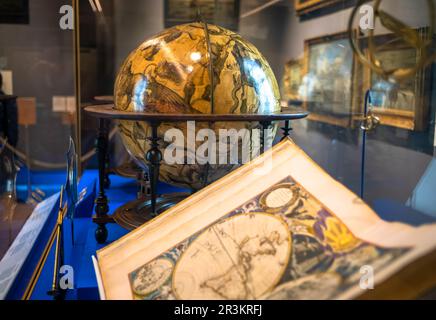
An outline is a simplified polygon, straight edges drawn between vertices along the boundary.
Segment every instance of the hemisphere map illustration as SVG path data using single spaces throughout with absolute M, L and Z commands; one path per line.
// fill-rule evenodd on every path
M 376 272 L 407 252 L 409 248 L 383 248 L 367 243 L 355 237 L 341 221 L 331 213 L 315 198 L 290 177 L 273 186 L 225 216 L 221 219 L 129 274 L 130 285 L 133 299 L 226 299 L 237 300 L 270 299 L 333 299 L 359 283 L 361 266 L 371 265 Z

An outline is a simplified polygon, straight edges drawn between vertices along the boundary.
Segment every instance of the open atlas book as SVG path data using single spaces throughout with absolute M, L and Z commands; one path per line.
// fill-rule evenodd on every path
M 411 298 L 435 285 L 436 263 L 436 225 L 414 227 L 399 223 L 389 223 L 382 220 L 358 197 L 327 174 L 290 140 L 285 140 L 261 156 L 180 203 L 163 214 L 98 252 L 97 270 L 101 277 L 101 291 L 107 299 L 345 299 L 364 297 L 387 298 Z M 374 281 L 374 290 L 369 290 Z

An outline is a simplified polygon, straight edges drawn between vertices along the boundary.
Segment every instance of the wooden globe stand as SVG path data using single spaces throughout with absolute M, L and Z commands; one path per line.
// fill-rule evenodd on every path
M 97 143 L 99 181 L 99 190 L 95 205 L 95 214 L 92 221 L 98 225 L 95 234 L 96 239 L 98 243 L 103 243 L 107 240 L 108 234 L 106 223 L 116 223 L 128 229 L 133 229 L 152 219 L 190 194 L 173 194 L 158 196 L 157 189 L 160 165 L 163 158 L 159 146 L 158 129 L 161 123 L 170 123 L 191 121 L 202 122 L 242 122 L 261 123 L 261 150 L 264 150 L 265 138 L 264 133 L 274 122 L 285 121 L 285 127 L 283 127 L 283 139 L 288 137 L 292 129 L 289 121 L 306 118 L 309 114 L 304 111 L 292 111 L 284 108 L 281 113 L 261 114 L 169 114 L 119 111 L 114 109 L 112 104 L 87 106 L 84 110 L 99 120 Z M 150 196 L 130 202 L 117 209 L 114 215 L 108 215 L 109 210 L 108 199 L 105 192 L 106 166 L 108 155 L 108 125 L 111 120 L 143 121 L 149 123 L 151 130 L 151 136 L 147 138 L 150 142 L 150 147 L 145 156 L 149 168 Z

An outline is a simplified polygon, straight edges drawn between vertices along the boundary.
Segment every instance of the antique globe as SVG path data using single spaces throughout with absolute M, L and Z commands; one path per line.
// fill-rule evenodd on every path
M 197 22 L 173 27 L 144 42 L 130 54 L 122 66 L 116 79 L 114 96 L 115 108 L 122 111 L 179 114 L 233 114 L 256 113 L 280 113 L 279 91 L 276 79 L 268 63 L 259 51 L 251 44 L 235 33 L 218 26 Z M 238 152 L 239 164 L 208 161 L 210 163 L 196 162 L 170 163 L 164 159 L 160 167 L 159 179 L 171 185 L 197 190 L 227 174 L 240 164 L 243 152 Z M 150 147 L 150 126 L 145 122 L 119 121 L 120 134 L 127 150 L 140 166 L 147 167 L 145 156 Z M 235 129 L 242 133 L 237 147 L 241 150 L 249 150 L 249 154 L 256 154 L 255 148 L 259 146 L 248 137 L 257 124 L 242 122 L 212 122 L 200 123 L 196 122 L 195 131 L 208 128 L 216 132 L 217 143 L 228 143 L 219 138 L 220 129 Z M 185 151 L 186 158 L 197 152 L 185 141 L 165 141 L 165 133 L 177 127 L 187 137 L 188 123 L 163 123 L 158 127 L 159 147 L 163 154 L 170 143 Z M 196 141 L 194 149 L 202 145 L 205 141 Z M 275 134 L 275 129 L 268 133 L 270 140 Z

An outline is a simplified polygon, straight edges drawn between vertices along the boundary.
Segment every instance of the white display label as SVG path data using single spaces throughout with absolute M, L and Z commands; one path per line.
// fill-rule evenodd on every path
M 73 114 L 75 112 L 76 108 L 76 100 L 74 96 L 69 96 L 67 97 L 66 98 L 66 111 L 69 113 Z
M 1 88 L 7 96 L 8 95 L 12 95 L 13 93 L 13 76 L 12 71 L 8 70 L 2 70 L 0 72 L 2 76 L 3 82 L 3 87 Z
M 55 112 L 66 112 L 67 110 L 67 100 L 65 96 L 53 96 L 52 99 L 52 111 Z

